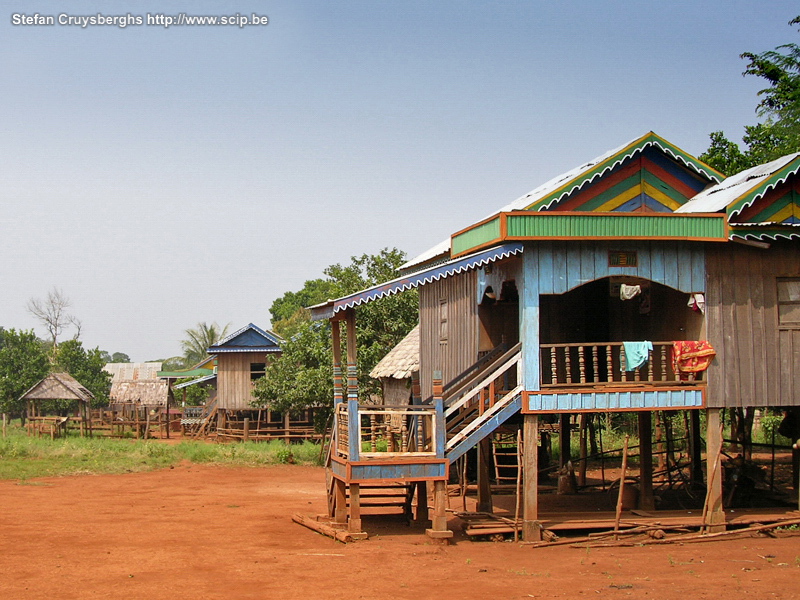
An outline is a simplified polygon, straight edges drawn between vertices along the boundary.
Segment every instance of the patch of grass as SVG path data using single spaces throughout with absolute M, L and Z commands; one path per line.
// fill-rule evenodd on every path
M 8 427 L 6 439 L 0 439 L 0 479 L 13 479 L 26 480 L 30 478 L 82 474 L 110 474 L 143 471 L 165 468 L 186 461 L 201 464 L 215 464 L 235 466 L 261 466 L 291 462 L 308 465 L 318 464 L 320 446 L 311 442 L 288 445 L 281 441 L 263 443 L 253 442 L 218 444 L 189 440 L 170 445 L 159 441 L 101 438 L 83 438 L 72 436 L 54 440 L 30 437 L 19 427 Z

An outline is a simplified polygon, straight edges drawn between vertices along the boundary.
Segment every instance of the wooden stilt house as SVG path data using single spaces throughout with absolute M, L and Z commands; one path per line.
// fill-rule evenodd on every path
M 535 540 L 540 535 L 537 486 L 539 425 L 544 415 L 561 421 L 562 459 L 569 454 L 570 414 L 635 410 L 642 441 L 640 508 L 653 509 L 651 423 L 653 411 L 685 409 L 692 415 L 693 430 L 699 429 L 699 409 L 707 409 L 707 454 L 712 464 L 721 450 L 720 409 L 727 406 L 799 404 L 797 334 L 800 329 L 800 251 L 795 192 L 797 157 L 764 168 L 755 190 L 752 178 L 728 179 L 656 134 L 649 133 L 548 182 L 406 264 L 401 278 L 312 308 L 312 318 L 332 321 L 336 428 L 329 494 L 333 517 L 360 532 L 360 486 L 399 480 L 418 486 L 423 498 L 429 481 L 434 487 L 434 515 L 429 535 L 446 538 L 445 487 L 449 465 L 513 418 L 523 422 L 523 536 Z M 390 409 L 405 421 L 409 446 L 392 452 L 365 452 L 373 409 L 360 402 L 356 376 L 355 319 L 358 305 L 411 288 L 420 289 L 419 388 L 411 406 Z M 709 465 L 709 525 L 723 527 L 721 471 Z M 427 517 L 427 502 L 419 499 L 421 518 Z M 491 506 L 479 486 L 479 504 Z M 347 356 L 338 351 L 344 335 Z

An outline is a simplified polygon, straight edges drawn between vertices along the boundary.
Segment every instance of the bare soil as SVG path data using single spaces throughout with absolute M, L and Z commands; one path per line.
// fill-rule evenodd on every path
M 235 469 L 186 464 L 163 471 L 121 475 L 83 476 L 0 482 L 0 598 L 237 599 L 247 598 L 316 599 L 535 598 L 652 598 L 674 600 L 758 598 L 800 599 L 800 537 L 739 539 L 714 543 L 580 550 L 565 546 L 535 549 L 510 542 L 475 542 L 457 533 L 453 545 L 445 547 L 430 542 L 422 530 L 393 517 L 365 517 L 365 528 L 373 534 L 369 540 L 343 545 L 291 522 L 293 512 L 317 515 L 325 511 L 324 471 L 319 468 L 293 466 Z

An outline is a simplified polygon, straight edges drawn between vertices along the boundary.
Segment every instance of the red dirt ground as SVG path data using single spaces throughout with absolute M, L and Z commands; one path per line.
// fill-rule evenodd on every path
M 0 598 L 100 598 L 239 599 L 243 598 L 318 599 L 533 598 L 655 598 L 662 600 L 728 599 L 800 599 L 800 537 L 743 539 L 713 543 L 602 549 L 573 549 L 568 546 L 534 549 L 509 542 L 472 542 L 457 534 L 453 546 L 432 545 L 422 531 L 395 520 L 364 519 L 372 539 L 343 545 L 291 522 L 294 511 L 312 515 L 325 512 L 324 473 L 320 468 L 291 466 L 245 469 L 184 465 L 172 469 L 138 474 L 52 478 L 24 482 L 0 481 Z

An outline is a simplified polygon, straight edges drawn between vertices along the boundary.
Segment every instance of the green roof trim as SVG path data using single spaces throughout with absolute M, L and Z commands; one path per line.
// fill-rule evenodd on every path
M 215 372 L 211 369 L 198 368 L 184 371 L 159 371 L 156 375 L 160 378 L 185 378 L 211 375 Z
M 452 255 L 454 256 L 466 252 L 475 247 L 484 246 L 500 240 L 501 232 L 501 217 L 498 215 L 491 219 L 467 229 L 452 236 Z
M 650 132 L 626 146 L 612 155 L 602 160 L 595 165 L 571 178 L 557 189 L 536 201 L 526 208 L 530 210 L 546 210 L 552 203 L 560 200 L 600 177 L 637 153 L 651 146 L 657 147 L 668 155 L 689 167 L 695 171 L 718 183 L 725 179 L 724 175 L 691 155 L 652 132 Z
M 461 231 L 453 236 L 453 256 L 469 253 L 503 241 L 603 239 L 680 240 L 722 242 L 728 241 L 729 232 L 726 214 L 626 213 L 617 212 L 603 213 L 514 211 L 509 213 L 501 213 L 491 220 L 476 225 L 474 229 Z M 495 227 L 499 233 L 494 235 Z

